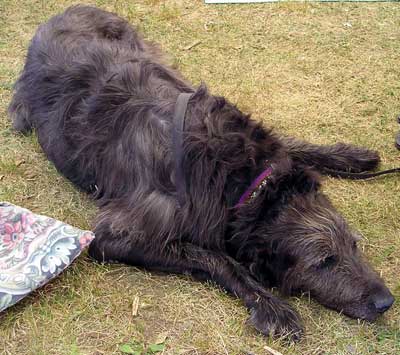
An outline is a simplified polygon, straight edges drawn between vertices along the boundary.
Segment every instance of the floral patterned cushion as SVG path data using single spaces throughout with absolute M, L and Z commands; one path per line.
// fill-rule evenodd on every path
M 94 239 L 94 233 L 87 231 L 83 231 L 57 220 L 44 216 L 35 214 L 28 210 L 6 202 L 0 202 L 0 311 L 16 303 L 32 291 L 41 286 L 62 272 L 81 252 Z

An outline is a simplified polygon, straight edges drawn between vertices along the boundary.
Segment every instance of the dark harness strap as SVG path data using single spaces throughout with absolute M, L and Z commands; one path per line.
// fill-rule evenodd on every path
M 178 201 L 181 207 L 184 205 L 186 198 L 186 182 L 182 165 L 183 161 L 183 134 L 185 130 L 185 122 L 187 107 L 189 101 L 192 96 L 192 93 L 181 93 L 178 97 L 175 106 L 173 121 L 173 130 L 172 135 L 173 145 L 173 149 L 175 157 L 175 182 L 177 194 Z

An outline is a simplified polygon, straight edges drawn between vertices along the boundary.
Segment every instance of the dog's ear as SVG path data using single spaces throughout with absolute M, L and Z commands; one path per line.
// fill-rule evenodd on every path
M 294 266 L 296 261 L 293 256 L 280 252 L 276 250 L 266 248 L 266 249 L 259 253 L 254 257 L 253 262 L 249 265 L 249 269 L 253 277 L 259 281 L 263 283 L 263 285 L 270 287 L 278 286 L 282 283 L 282 279 L 284 275 L 288 270 Z
M 304 194 L 311 193 L 309 192 L 320 190 L 320 175 L 315 171 L 308 167 L 299 167 L 294 169 L 291 177 L 293 189 L 295 189 L 297 193 Z
M 278 190 L 273 192 L 280 194 L 284 193 L 290 196 L 302 194 L 308 194 L 311 192 L 320 190 L 320 176 L 317 172 L 306 166 L 301 166 L 299 165 L 292 168 L 289 173 L 283 175 L 277 178 Z

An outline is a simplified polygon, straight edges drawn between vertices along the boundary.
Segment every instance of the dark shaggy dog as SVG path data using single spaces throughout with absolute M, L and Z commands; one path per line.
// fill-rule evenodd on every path
M 35 128 L 44 151 L 60 172 L 81 188 L 93 194 L 100 208 L 95 227 L 96 239 L 90 247 L 90 255 L 98 261 L 116 261 L 161 271 L 190 274 L 202 280 L 212 280 L 241 299 L 251 312 L 251 321 L 261 333 L 299 337 L 302 328 L 299 316 L 286 302 L 270 293 L 266 288 L 277 287 L 286 295 L 307 292 L 323 305 L 355 318 L 373 320 L 391 306 L 393 298 L 381 279 L 365 261 L 357 247 L 358 237 L 320 191 L 320 174 L 329 169 L 357 172 L 374 169 L 379 161 L 378 153 L 348 145 L 318 146 L 278 136 L 241 112 L 226 99 L 211 95 L 203 86 L 196 90 L 166 64 L 155 46 L 145 41 L 127 22 L 113 14 L 95 8 L 79 6 L 71 8 L 40 26 L 30 46 L 25 67 L 16 85 L 10 112 L 16 130 L 26 132 Z M 187 108 L 181 157 L 172 144 L 174 106 L 181 92 L 193 93 Z M 239 206 L 235 206 L 245 191 L 265 169 L 272 169 L 272 173 L 254 195 Z M 179 205 L 178 192 L 182 182 L 177 179 L 178 173 L 184 173 L 184 203 Z M 174 167 L 178 158 L 182 158 L 181 172 Z

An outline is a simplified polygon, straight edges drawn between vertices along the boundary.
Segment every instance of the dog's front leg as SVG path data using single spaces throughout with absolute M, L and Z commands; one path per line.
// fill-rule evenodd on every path
M 297 313 L 284 301 L 271 294 L 261 285 L 251 277 L 247 269 L 233 259 L 224 254 L 208 250 L 189 244 L 174 243 L 162 248 L 154 245 L 151 246 L 134 241 L 130 238 L 103 236 L 96 234 L 96 238 L 91 245 L 89 251 L 90 255 L 101 262 L 110 260 L 122 262 L 132 265 L 141 266 L 153 270 L 177 273 L 190 274 L 198 278 L 211 280 L 221 286 L 229 292 L 242 299 L 251 312 L 251 322 L 262 334 L 276 336 L 286 336 L 293 340 L 298 340 L 302 332 L 301 322 Z
M 338 170 L 338 171 L 358 173 L 365 171 L 374 170 L 378 165 L 380 161 L 379 154 L 375 151 L 364 148 L 342 143 L 338 143 L 333 145 L 316 145 L 293 138 L 287 137 L 281 137 L 281 141 L 290 157 L 295 161 L 301 162 L 302 164 L 310 166 L 322 173 L 326 173 L 325 169 Z

